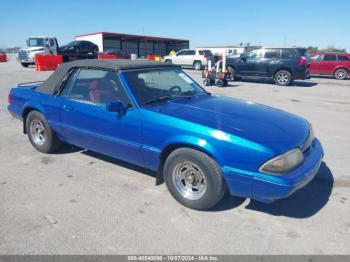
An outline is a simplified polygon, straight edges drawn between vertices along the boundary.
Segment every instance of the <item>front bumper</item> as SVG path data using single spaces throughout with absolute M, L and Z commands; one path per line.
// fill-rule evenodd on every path
M 299 189 L 307 185 L 312 180 L 319 170 L 324 153 L 321 144 L 318 139 L 315 138 L 306 154 L 303 164 L 291 172 L 285 175 L 277 176 L 256 172 L 256 173 L 225 167 L 222 170 L 227 186 L 231 194 L 236 196 L 247 197 L 266 203 L 272 202 L 278 199 L 285 198 L 289 196 Z
M 35 59 L 33 58 L 29 58 L 23 59 L 17 58 L 17 61 L 21 63 L 26 63 L 30 64 L 30 63 L 34 64 L 35 63 Z

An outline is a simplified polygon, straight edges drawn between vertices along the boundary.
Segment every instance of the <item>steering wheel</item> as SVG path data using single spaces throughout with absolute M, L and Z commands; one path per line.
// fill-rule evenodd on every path
M 176 94 L 181 93 L 182 90 L 181 87 L 177 86 L 173 86 L 169 89 L 169 93 L 172 94 Z

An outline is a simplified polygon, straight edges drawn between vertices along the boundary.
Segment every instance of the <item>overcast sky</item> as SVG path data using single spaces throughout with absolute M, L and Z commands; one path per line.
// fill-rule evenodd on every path
M 324 48 L 330 45 L 350 50 L 350 1 L 346 0 L 331 1 L 327 0 L 292 0 L 288 1 L 268 0 L 251 0 L 247 1 L 225 0 L 218 1 L 168 0 L 69 0 L 47 1 L 38 0 L 24 1 L 2 0 L 1 4 L 0 25 L 0 47 L 23 46 L 27 37 L 34 35 L 40 35 L 57 36 L 60 46 L 74 40 L 74 35 L 103 31 L 128 33 L 189 39 L 192 47 L 210 45 L 233 45 L 248 41 L 251 45 L 278 46 L 317 46 Z

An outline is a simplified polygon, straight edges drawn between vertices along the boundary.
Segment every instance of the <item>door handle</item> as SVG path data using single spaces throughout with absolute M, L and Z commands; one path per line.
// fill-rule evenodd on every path
M 63 105 L 63 109 L 66 111 L 73 111 L 74 108 L 70 105 Z

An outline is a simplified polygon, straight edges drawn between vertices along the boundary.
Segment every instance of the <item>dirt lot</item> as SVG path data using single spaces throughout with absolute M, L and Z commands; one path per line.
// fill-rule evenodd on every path
M 0 254 L 193 254 L 350 254 L 350 132 L 350 80 L 339 81 L 329 78 L 313 78 L 307 81 L 299 81 L 292 87 L 278 87 L 266 82 L 241 81 L 232 83 L 226 88 L 211 87 L 206 89 L 214 94 L 229 96 L 265 104 L 295 113 L 306 118 L 313 124 L 315 132 L 323 144 L 325 152 L 324 162 L 319 173 L 312 183 L 289 198 L 270 204 L 262 204 L 248 199 L 234 198 L 228 195 L 217 207 L 207 212 L 194 211 L 183 207 L 172 198 L 164 185 L 156 187 L 154 175 L 147 170 L 86 151 L 71 149 L 48 155 L 37 152 L 30 144 L 26 136 L 22 134 L 21 123 L 10 116 L 6 110 L 8 89 L 18 83 L 46 79 L 51 72 L 37 72 L 32 68 L 22 68 L 14 60 L 0 65 Z M 188 69 L 189 74 L 201 82 L 200 73 Z

